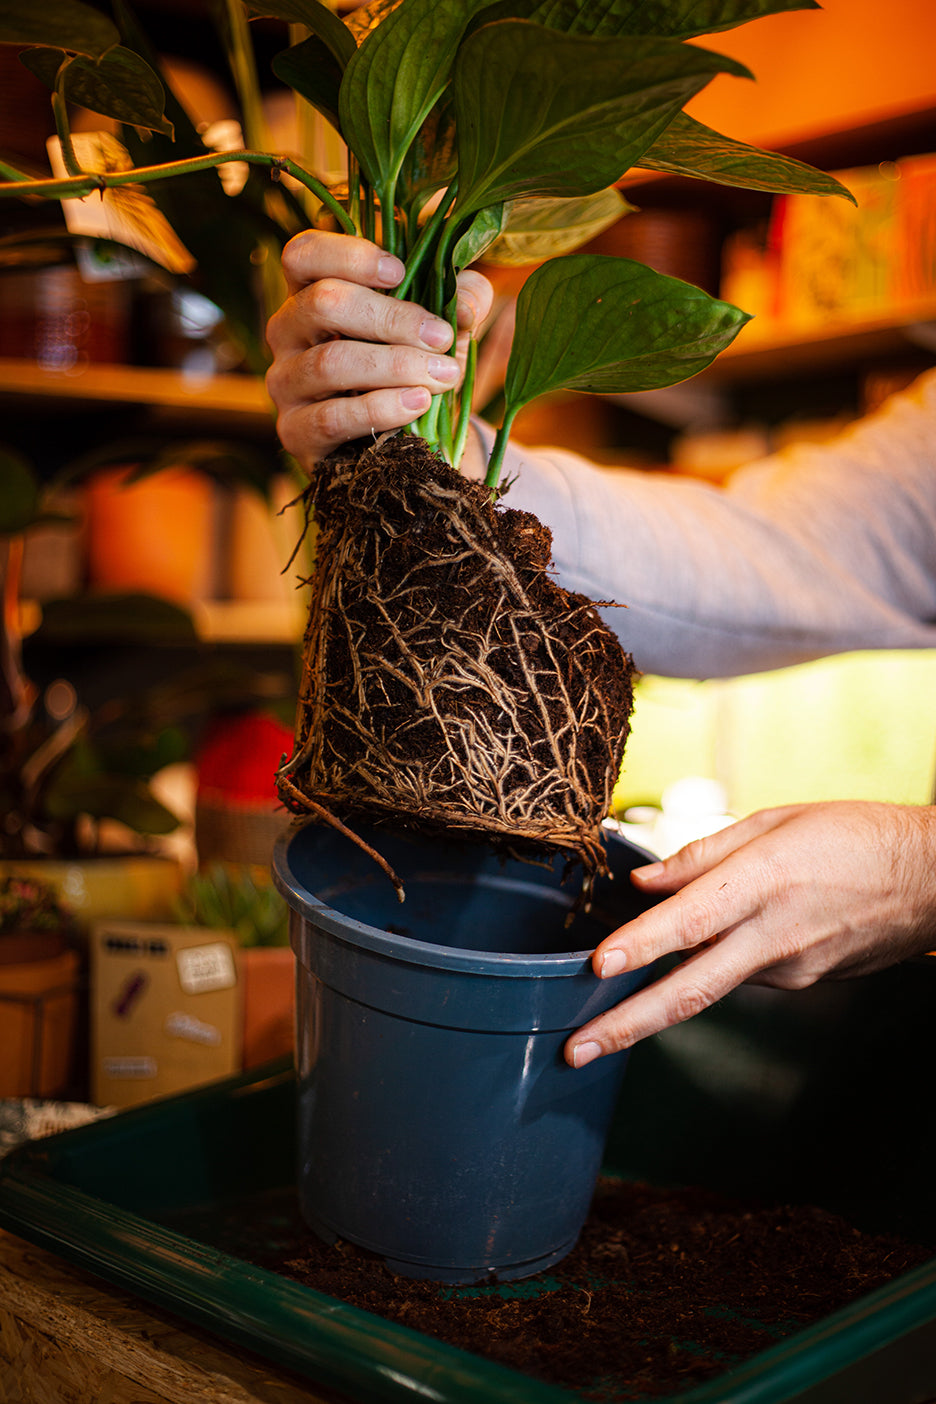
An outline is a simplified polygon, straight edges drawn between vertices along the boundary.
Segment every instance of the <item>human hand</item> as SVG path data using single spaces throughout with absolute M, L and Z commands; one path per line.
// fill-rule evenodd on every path
M 428 410 L 432 397 L 453 388 L 461 379 L 468 339 L 489 314 L 492 289 L 485 277 L 469 269 L 458 277 L 457 315 L 459 333 L 454 356 L 452 326 L 414 303 L 385 295 L 404 278 L 404 264 L 369 241 L 337 233 L 310 231 L 292 238 L 281 256 L 289 296 L 267 324 L 267 339 L 274 357 L 265 382 L 278 412 L 277 429 L 282 446 L 309 472 L 325 455 L 349 440 L 406 426 Z
M 841 801 L 764 810 L 690 845 L 664 861 L 633 870 L 632 883 L 648 895 L 674 894 L 611 934 L 595 949 L 592 968 L 602 978 L 643 967 L 667 953 L 686 952 L 686 958 L 662 977 L 577 1031 L 565 1044 L 565 1058 L 574 1067 L 619 1050 L 698 1013 L 746 981 L 786 989 L 802 989 L 824 977 L 844 977 L 871 972 L 936 947 L 936 807 Z

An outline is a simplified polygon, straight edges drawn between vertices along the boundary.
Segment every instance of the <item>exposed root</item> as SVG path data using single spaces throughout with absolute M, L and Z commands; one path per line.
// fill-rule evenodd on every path
M 318 556 L 305 641 L 295 751 L 280 773 L 280 793 L 290 806 L 333 822 L 335 813 L 485 839 L 516 854 L 561 852 L 583 863 L 587 875 L 606 870 L 601 830 L 623 755 L 632 704 L 632 663 L 589 599 L 563 590 L 549 577 L 551 533 L 530 514 L 493 506 L 485 487 L 464 480 L 415 438 L 400 436 L 323 464 L 310 490 L 319 531 Z

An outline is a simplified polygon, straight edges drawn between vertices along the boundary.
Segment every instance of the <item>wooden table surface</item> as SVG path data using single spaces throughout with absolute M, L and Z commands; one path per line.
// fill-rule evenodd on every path
M 133 1296 L 0 1229 L 0 1400 L 5 1404 L 163 1404 L 326 1404 L 335 1397 L 315 1389 L 309 1382 Z

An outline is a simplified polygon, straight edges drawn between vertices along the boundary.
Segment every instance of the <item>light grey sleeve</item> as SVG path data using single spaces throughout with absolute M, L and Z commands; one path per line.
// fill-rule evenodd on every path
M 936 371 L 829 445 L 805 446 L 767 458 L 734 475 L 724 490 L 690 479 L 636 470 L 597 468 L 576 455 L 558 450 L 510 449 L 504 475 L 516 478 L 504 502 L 533 512 L 553 531 L 553 554 L 560 584 L 615 606 L 602 611 L 641 671 L 699 678 L 759 671 L 856 649 L 936 647 Z

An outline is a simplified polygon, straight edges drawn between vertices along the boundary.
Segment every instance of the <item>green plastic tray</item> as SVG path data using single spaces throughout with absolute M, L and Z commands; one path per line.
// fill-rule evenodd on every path
M 293 1182 L 295 1085 L 291 1069 L 281 1066 L 138 1108 L 22 1147 L 0 1161 L 0 1225 L 186 1318 L 301 1373 L 320 1386 L 363 1404 L 433 1399 L 438 1404 L 570 1404 L 579 1397 L 327 1297 L 227 1251 L 215 1227 L 236 1204 L 257 1232 Z M 925 958 L 874 976 L 793 994 L 752 988 L 738 991 L 714 1010 L 637 1048 L 633 1056 L 608 1149 L 607 1170 L 662 1186 L 691 1183 L 724 1192 L 821 1205 L 864 1227 L 936 1245 L 936 1132 L 930 1109 L 933 1011 L 936 1006 L 936 960 Z M 666 1397 L 661 1404 L 916 1404 L 936 1397 L 936 1258 L 708 1383 Z

